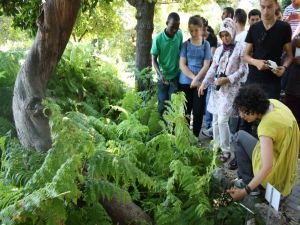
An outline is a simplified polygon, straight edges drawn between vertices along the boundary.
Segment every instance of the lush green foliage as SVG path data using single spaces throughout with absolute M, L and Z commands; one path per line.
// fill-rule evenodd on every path
M 15 129 L 13 125 L 12 110 L 12 99 L 14 83 L 17 74 L 20 67 L 20 62 L 24 59 L 25 55 L 25 51 L 19 51 L 1 52 L 0 50 L 0 97 L 1 101 L 0 114 L 0 135 L 4 135 L 7 131 Z
M 8 15 L 9 16 L 13 16 L 13 25 L 14 27 L 18 27 L 24 30 L 28 30 L 31 35 L 35 35 L 37 28 L 36 24 L 36 20 L 41 12 L 40 5 L 41 7 L 42 1 L 42 0 L 33 1 L 29 1 L 17 0 L 13 1 L 1 0 L 0 3 L 0 14 Z
M 96 37 L 99 39 L 115 39 L 121 32 L 123 27 L 122 26 L 120 15 L 118 15 L 117 10 L 123 5 L 124 1 L 118 0 L 112 1 L 101 1 L 95 2 L 95 5 L 87 10 L 83 7 L 82 7 L 79 15 L 76 22 L 72 35 L 75 40 L 81 41 L 84 37 L 88 36 L 90 38 Z
M 281 6 L 284 11 L 284 7 L 285 8 L 292 3 L 291 2 L 290 0 L 281 0 L 280 3 Z
M 117 72 L 112 66 L 104 62 L 93 48 L 88 46 L 73 45 L 68 47 L 51 81 L 47 92 L 48 100 L 45 104 L 52 110 L 50 121 L 53 145 L 47 154 L 33 152 L 20 146 L 17 141 L 8 135 L 0 140 L 0 147 L 2 154 L 0 180 L 0 219 L 3 224 L 97 224 L 112 224 L 111 220 L 101 205 L 100 199 L 115 197 L 124 201 L 133 201 L 137 204 L 154 219 L 156 224 L 234 224 L 232 219 L 242 213 L 241 209 L 232 205 L 225 208 L 213 208 L 213 200 L 222 192 L 212 180 L 211 175 L 216 166 L 215 157 L 212 151 L 199 148 L 197 140 L 188 128 L 184 114 L 184 97 L 182 93 L 174 96 L 164 117 L 165 122 L 161 121 L 158 112 L 152 74 L 147 68 L 138 75 L 144 80 L 147 91 L 139 93 L 128 90 L 123 98 L 123 86 L 117 78 Z M 4 58 L 12 55 L 4 52 L 1 86 L 12 86 L 20 58 L 7 59 L 6 65 Z
M 112 27 L 115 31 L 120 31 L 121 27 L 119 23 L 120 19 L 117 14 L 117 8 L 121 6 L 122 1 L 118 0 L 82 0 L 81 7 L 81 14 L 78 20 L 74 30 L 73 37 L 81 39 L 82 36 L 94 34 L 94 35 L 98 33 L 99 37 L 108 37 L 113 36 L 111 31 Z M 43 1 L 41 0 L 32 1 L 14 0 L 15 1 L 0 0 L 0 15 L 5 15 L 13 17 L 13 28 L 20 28 L 26 31 L 32 36 L 36 35 L 37 29 L 36 20 L 41 13 Z
M 78 111 L 83 112 L 89 115 L 98 116 L 100 112 L 106 109 L 111 104 L 115 104 L 122 97 L 124 92 L 122 82 L 117 78 L 118 73 L 115 67 L 100 59 L 96 50 L 90 45 L 83 45 L 76 44 L 68 46 L 58 66 L 54 76 L 50 81 L 48 87 L 47 96 L 54 98 L 56 103 L 60 105 L 64 112 L 73 111 Z
M 26 34 L 19 29 L 17 27 L 17 29 L 12 27 L 12 17 L 0 16 L 0 44 L 3 44 L 7 42 L 8 41 L 13 41 L 11 42 L 25 40 L 28 38 Z
M 80 111 L 90 115 L 99 116 L 102 111 L 109 111 L 109 105 L 115 104 L 123 96 L 124 92 L 123 84 L 118 78 L 118 72 L 115 67 L 101 59 L 97 51 L 90 45 L 72 45 L 70 44 L 66 50 L 48 86 L 47 96 L 52 97 L 55 102 L 60 105 L 64 112 L 73 111 Z M 12 114 L 12 99 L 14 83 L 15 79 L 20 68 L 20 66 L 26 55 L 26 51 L 22 50 L 14 50 L 16 51 L 0 52 L 0 97 L 1 101 L 0 114 L 0 135 L 4 135 L 9 130 L 14 130 Z
M 184 97 L 182 93 L 174 97 L 164 117 L 166 124 L 159 120 L 155 98 L 145 101 L 142 96 L 134 92 L 128 92 L 120 105 L 111 109 L 120 115 L 116 123 L 104 117 L 98 119 L 91 115 L 86 115 L 79 112 L 70 112 L 62 115 L 59 105 L 50 102 L 46 103 L 52 112 L 51 119 L 51 127 L 53 142 L 53 146 L 46 156 L 42 154 L 29 152 L 19 146 L 12 140 L 6 138 L 5 142 L 1 139 L 1 149 L 4 149 L 2 171 L 7 175 L 1 179 L 6 185 L 0 186 L 2 192 L 6 198 L 0 200 L 1 211 L 0 218 L 3 224 L 75 224 L 94 224 L 99 221 L 103 224 L 111 224 L 110 219 L 101 205 L 98 201 L 103 198 L 110 198 L 114 196 L 125 201 L 132 199 L 148 213 L 154 217 L 157 224 L 223 224 L 217 221 L 224 221 L 224 212 L 220 208 L 216 210 L 212 207 L 211 193 L 213 193 L 211 175 L 216 166 L 215 158 L 212 151 L 199 148 L 196 139 L 188 128 L 184 115 Z

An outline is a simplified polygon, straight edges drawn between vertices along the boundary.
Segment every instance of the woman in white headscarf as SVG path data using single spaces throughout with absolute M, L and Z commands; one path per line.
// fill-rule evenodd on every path
M 213 114 L 213 138 L 219 145 L 223 153 L 223 154 L 220 158 L 222 162 L 226 162 L 230 157 L 230 132 L 228 123 L 229 119 L 233 112 L 233 101 L 240 87 L 240 79 L 246 74 L 247 66 L 243 60 L 243 45 L 234 42 L 236 32 L 235 29 L 235 25 L 232 19 L 227 18 L 223 20 L 219 35 L 222 41 L 222 45 L 216 49 L 212 64 L 209 69 L 198 91 L 199 96 L 203 94 L 205 89 L 211 84 L 213 86 L 210 98 L 208 103 L 207 110 Z

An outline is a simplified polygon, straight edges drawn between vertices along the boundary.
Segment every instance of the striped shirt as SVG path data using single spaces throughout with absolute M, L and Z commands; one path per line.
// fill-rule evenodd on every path
M 285 20 L 292 14 L 300 14 L 300 8 L 296 9 L 294 8 L 292 4 L 291 4 L 285 8 L 283 15 L 283 19 Z M 296 29 L 300 22 L 300 20 L 291 20 L 287 22 L 290 24 L 292 31 L 292 33 L 294 33 Z

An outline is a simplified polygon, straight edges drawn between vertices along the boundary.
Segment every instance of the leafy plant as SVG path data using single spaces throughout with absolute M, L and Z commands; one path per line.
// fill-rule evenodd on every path
M 78 111 L 98 117 L 100 116 L 102 111 L 106 109 L 110 104 L 114 104 L 123 96 L 124 92 L 122 82 L 118 79 L 117 70 L 111 65 L 99 59 L 97 54 L 92 46 L 80 45 L 75 44 L 69 46 L 66 50 L 60 62 L 53 78 L 48 85 L 47 96 L 52 97 L 55 101 L 62 108 L 64 112 L 73 111 Z
M 51 111 L 50 123 L 53 145 L 46 155 L 31 152 L 22 148 L 14 139 L 6 138 L 5 142 L 0 138 L 0 148 L 5 148 L 2 157 L 2 172 L 0 178 L 0 188 L 6 197 L 0 199 L 0 221 L 4 224 L 74 224 L 75 219 L 77 224 L 112 224 L 111 219 L 101 204 L 101 199 L 107 199 L 116 198 L 124 202 L 133 201 L 152 217 L 157 225 L 166 224 L 231 224 L 232 218 L 225 213 L 233 213 L 235 206 L 231 204 L 232 212 L 226 208 L 214 209 L 212 195 L 217 190 L 212 184 L 212 173 L 216 167 L 216 152 L 205 149 L 199 147 L 197 140 L 189 129 L 185 117 L 185 98 L 183 93 L 175 94 L 169 103 L 162 122 L 157 113 L 157 104 L 155 98 L 147 98 L 135 92 L 128 92 L 118 106 L 110 106 L 110 116 L 114 111 L 118 116 L 115 121 L 96 113 L 96 117 L 90 114 L 86 115 L 78 110 L 66 112 L 67 108 L 63 101 L 59 102 L 63 109 L 57 104 L 57 99 L 49 99 L 44 103 Z
M 14 84 L 18 71 L 20 67 L 20 62 L 24 59 L 26 52 L 21 50 L 16 51 L 12 51 L 4 52 L 0 51 L 0 99 L 1 103 L 0 112 L 0 135 L 3 135 L 10 130 L 14 131 L 13 121 L 12 114 L 12 100 Z

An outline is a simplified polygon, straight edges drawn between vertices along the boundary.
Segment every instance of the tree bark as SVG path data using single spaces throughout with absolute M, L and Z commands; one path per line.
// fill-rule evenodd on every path
M 147 0 L 128 0 L 129 3 L 136 8 L 136 20 L 137 18 L 136 32 L 137 36 L 136 41 L 136 55 L 135 64 L 138 71 L 140 71 L 148 67 L 151 67 L 151 57 L 150 52 L 152 41 L 152 35 L 154 27 L 153 22 L 155 3 L 155 1 Z M 141 80 L 138 79 L 138 91 L 144 90 L 144 86 Z
M 47 151 L 51 146 L 51 138 L 48 120 L 44 114 L 44 108 L 42 103 L 47 85 L 53 71 L 61 57 L 68 42 L 80 7 L 80 0 L 46 0 L 42 7 L 42 12 L 37 21 L 38 31 L 35 40 L 26 60 L 21 69 L 16 79 L 14 90 L 13 103 L 13 112 L 16 128 L 20 141 L 23 146 L 29 147 L 39 151 Z
M 48 82 L 51 77 L 53 71 L 61 57 L 68 42 L 80 7 L 80 0 L 47 0 L 43 6 L 42 12 L 37 21 L 38 29 L 37 35 L 25 62 L 20 71 L 16 79 L 14 90 L 13 103 L 13 113 L 16 127 L 19 138 L 23 146 L 29 147 L 39 151 L 47 151 L 51 146 L 51 138 L 49 122 L 45 114 L 42 102 Z M 116 199 L 103 201 L 104 206 L 113 220 L 121 224 L 140 224 L 141 221 L 151 222 L 151 218 L 132 202 L 122 203 Z
M 106 199 L 101 201 L 101 203 L 105 209 L 112 219 L 112 220 L 114 224 L 123 225 L 150 225 L 154 223 L 151 219 L 142 209 L 132 202 L 128 202 L 124 203 L 114 197 L 110 200 Z

